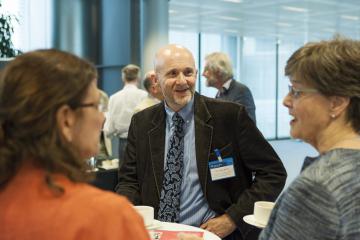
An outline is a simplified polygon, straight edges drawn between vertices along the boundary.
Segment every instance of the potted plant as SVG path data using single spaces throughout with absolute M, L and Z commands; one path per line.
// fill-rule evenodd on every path
M 18 21 L 18 20 L 15 15 L 9 14 L 2 12 L 0 14 L 0 68 L 10 59 L 21 53 L 21 51 L 14 48 L 13 41 L 12 43 L 12 38 L 14 31 L 13 25 L 14 21 Z M 0 10 L 2 5 L 0 1 Z

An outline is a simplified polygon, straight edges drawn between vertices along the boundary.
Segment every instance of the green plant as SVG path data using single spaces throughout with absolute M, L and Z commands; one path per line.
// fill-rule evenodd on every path
M 15 49 L 12 40 L 13 32 L 14 34 L 13 22 L 18 20 L 15 15 L 11 15 L 3 13 L 1 13 L 0 16 L 0 58 L 5 58 L 14 57 L 22 52 L 18 51 L 20 50 Z M 0 9 L 1 7 L 1 2 L 0 4 Z

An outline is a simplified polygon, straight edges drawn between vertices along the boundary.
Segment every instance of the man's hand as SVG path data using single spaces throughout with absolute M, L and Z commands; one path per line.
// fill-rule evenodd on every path
M 235 224 L 227 214 L 223 214 L 223 215 L 209 220 L 201 225 L 200 228 L 204 229 L 211 232 L 215 234 L 221 238 L 223 238 L 227 236 L 233 232 L 236 228 L 236 226 Z

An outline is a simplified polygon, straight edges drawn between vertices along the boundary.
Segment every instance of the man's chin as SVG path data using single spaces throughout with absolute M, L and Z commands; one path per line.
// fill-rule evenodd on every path
M 181 97 L 177 97 L 174 99 L 176 104 L 183 107 L 191 101 L 192 97 L 192 95 L 188 94 L 190 95 L 185 96 L 180 98 Z

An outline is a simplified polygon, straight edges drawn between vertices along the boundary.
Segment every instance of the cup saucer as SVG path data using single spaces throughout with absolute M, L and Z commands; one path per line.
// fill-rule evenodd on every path
M 262 229 L 263 228 L 267 225 L 265 225 L 260 223 L 256 221 L 254 215 L 247 215 L 243 217 L 243 220 L 247 223 L 251 225 L 255 226 Z
M 151 224 L 147 225 L 146 228 L 148 230 L 153 230 L 157 229 L 161 227 L 161 221 L 154 219 Z

